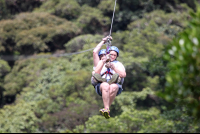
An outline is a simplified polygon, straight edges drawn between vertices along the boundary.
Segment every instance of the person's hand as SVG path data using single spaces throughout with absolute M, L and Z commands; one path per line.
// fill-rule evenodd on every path
M 110 67 L 113 71 L 115 69 L 115 65 L 112 63 L 111 63 Z
M 111 68 L 113 71 L 115 67 L 113 63 L 107 62 L 105 66 L 107 68 Z
M 112 37 L 110 36 L 108 36 L 104 38 L 101 40 L 105 42 L 104 43 L 106 42 L 109 37 L 112 41 Z
M 105 65 L 107 58 L 105 56 L 101 58 L 103 59 L 101 59 Z
M 111 63 L 109 62 L 107 62 L 105 66 L 107 68 L 111 68 Z
M 110 54 L 107 54 L 106 57 L 106 62 L 109 62 L 110 60 Z

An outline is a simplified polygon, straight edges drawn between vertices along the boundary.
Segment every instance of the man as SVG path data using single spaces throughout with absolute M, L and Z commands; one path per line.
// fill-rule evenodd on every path
M 100 109 L 100 113 L 107 119 L 111 118 L 110 117 L 110 111 L 109 109 L 112 103 L 117 95 L 121 94 L 122 90 L 122 84 L 117 83 L 118 79 L 121 78 L 121 83 L 123 83 L 123 81 L 126 76 L 126 72 L 124 67 L 122 63 L 116 60 L 119 55 L 119 50 L 117 47 L 113 46 L 110 47 L 108 51 L 109 51 L 109 61 L 111 62 L 106 62 L 108 61 L 107 57 L 106 53 L 107 54 L 105 49 L 100 50 L 103 45 L 107 40 L 108 38 L 112 39 L 112 37 L 108 37 L 107 35 L 107 37 L 102 39 L 102 40 L 96 47 L 93 51 L 93 58 L 94 66 L 93 71 L 94 69 L 93 76 L 98 82 L 96 85 L 94 85 L 96 91 L 98 95 L 102 96 L 104 107 L 103 109 Z

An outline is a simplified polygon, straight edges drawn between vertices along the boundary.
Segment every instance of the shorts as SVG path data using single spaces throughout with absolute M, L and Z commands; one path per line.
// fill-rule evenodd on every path
M 96 93 L 101 96 L 102 96 L 102 94 L 100 88 L 101 83 L 98 83 L 95 87 Z M 117 84 L 119 88 L 116 96 L 120 95 L 123 89 L 122 90 L 122 85 Z

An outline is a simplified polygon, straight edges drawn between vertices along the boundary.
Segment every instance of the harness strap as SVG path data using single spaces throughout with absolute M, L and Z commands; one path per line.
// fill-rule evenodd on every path
M 112 75 L 114 75 L 109 71 L 107 71 L 100 76 L 102 76 L 106 74 L 107 76 L 107 74 Z

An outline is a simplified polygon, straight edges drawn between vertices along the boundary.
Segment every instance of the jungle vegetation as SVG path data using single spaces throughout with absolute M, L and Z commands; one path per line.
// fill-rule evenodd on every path
M 102 98 L 97 95 L 90 81 L 93 64 L 92 50 L 80 54 L 62 55 L 92 49 L 101 41 L 101 39 L 109 34 L 111 19 L 113 14 L 114 0 L 0 0 L 0 133 L 70 133 L 84 133 L 101 132 L 124 133 L 200 133 L 200 111 L 199 107 L 200 95 L 200 16 L 200 11 L 199 0 L 118 0 L 117 3 L 112 33 L 113 40 L 111 44 L 117 46 L 120 50 L 120 55 L 118 60 L 123 63 L 126 69 L 127 76 L 123 85 L 123 91 L 121 95 L 117 96 L 111 108 L 111 117 L 108 121 L 98 113 L 99 109 L 103 107 Z

